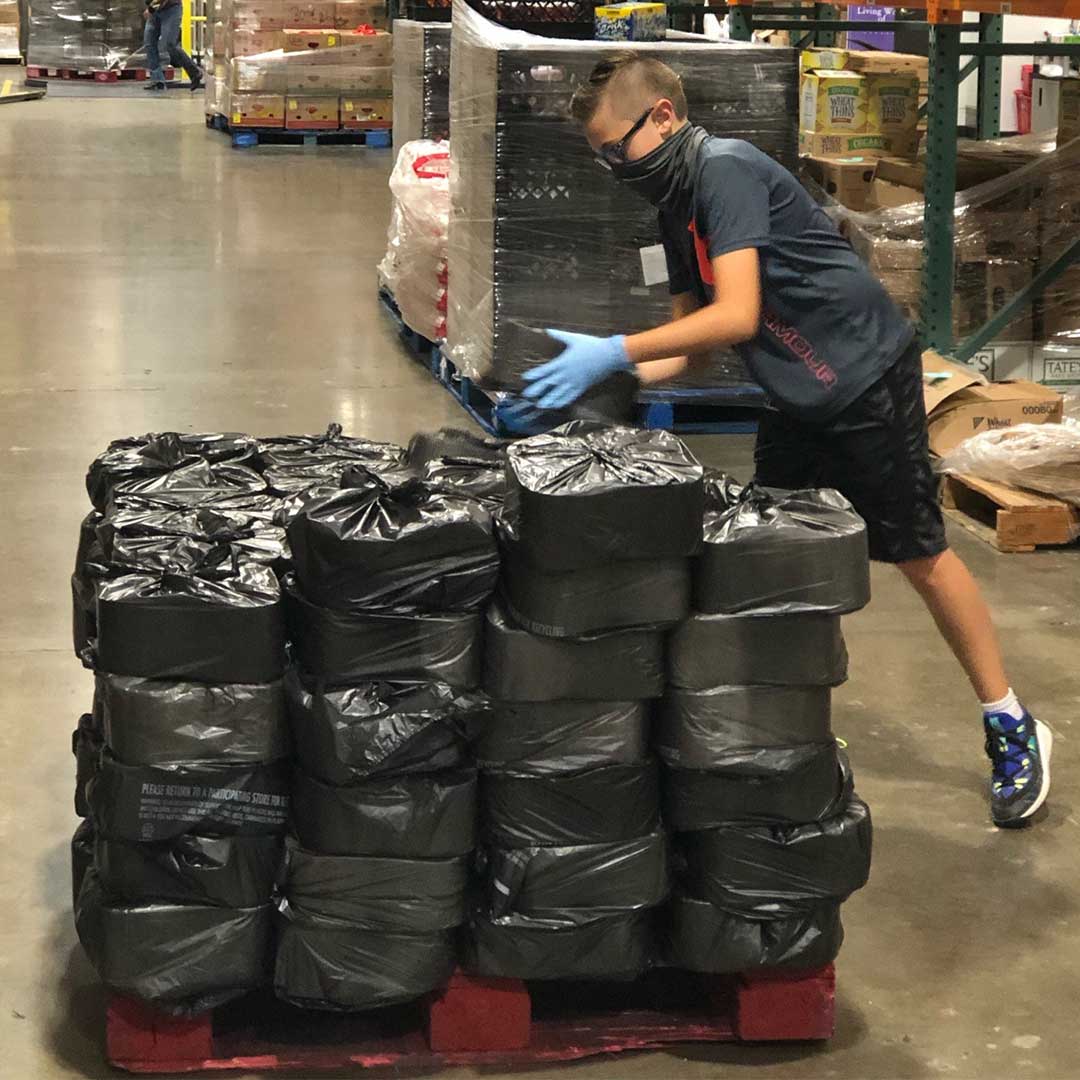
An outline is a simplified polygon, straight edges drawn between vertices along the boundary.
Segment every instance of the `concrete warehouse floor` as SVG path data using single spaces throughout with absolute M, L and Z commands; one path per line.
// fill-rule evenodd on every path
M 408 359 L 376 305 L 373 269 L 386 240 L 388 152 L 263 150 L 238 152 L 204 127 L 201 104 L 178 92 L 165 100 L 47 100 L 0 109 L 0 559 L 5 585 L 0 630 L 0 1075 L 20 1080 L 110 1075 L 102 1053 L 104 994 L 77 946 L 70 912 L 68 842 L 75 825 L 70 731 L 90 700 L 91 680 L 70 652 L 68 579 L 85 502 L 85 465 L 113 437 L 150 430 L 315 431 L 331 420 L 377 439 L 404 440 L 415 430 L 464 421 L 455 403 Z M 980 719 L 968 689 L 913 594 L 888 568 L 874 568 L 874 605 L 846 622 L 853 672 L 836 697 L 836 731 L 849 742 L 859 789 L 875 812 L 876 846 L 872 883 L 845 908 L 848 939 L 839 962 L 838 1032 L 827 1046 L 694 1047 L 531 1071 L 532 1080 L 662 1080 L 751 1075 L 762 1078 L 1075 1077 L 1080 1073 L 1075 1007 L 1080 994 L 1076 788 L 1080 767 L 1073 725 L 1080 702 L 1076 625 L 1080 593 L 1080 551 L 1003 557 L 956 529 L 952 536 L 988 592 L 1008 651 L 1016 688 L 1056 732 L 1055 785 L 1047 820 L 1026 832 L 999 832 L 988 824 Z M 749 440 L 715 437 L 692 440 L 703 458 L 747 476 Z

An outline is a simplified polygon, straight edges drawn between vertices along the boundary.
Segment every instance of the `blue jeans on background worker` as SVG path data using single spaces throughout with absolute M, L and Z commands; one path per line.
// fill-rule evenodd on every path
M 182 4 L 176 3 L 159 10 L 149 12 L 145 22 L 143 42 L 146 52 L 151 82 L 164 84 L 165 80 L 159 49 L 159 40 L 164 43 L 171 65 L 183 68 L 193 83 L 201 79 L 202 73 L 192 59 L 180 46 L 180 33 L 182 17 Z

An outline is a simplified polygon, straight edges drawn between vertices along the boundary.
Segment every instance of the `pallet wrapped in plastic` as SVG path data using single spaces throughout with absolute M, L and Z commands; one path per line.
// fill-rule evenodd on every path
M 445 985 L 457 964 L 456 932 L 452 929 L 407 933 L 379 928 L 365 928 L 344 920 L 299 913 L 284 903 L 279 918 L 274 984 L 276 996 L 299 1007 L 335 1011 L 361 1011 L 414 1000 Z
M 475 747 L 476 761 L 480 768 L 523 775 L 573 772 L 611 764 L 640 765 L 648 759 L 650 712 L 645 702 L 554 701 L 550 702 L 499 702 L 493 703 L 485 723 L 479 726 Z
M 607 765 L 571 773 L 531 774 L 483 771 L 479 782 L 483 840 L 492 847 L 511 848 L 617 843 L 638 838 L 653 831 L 659 823 L 659 785 L 655 761 L 639 765 Z
M 156 843 L 136 843 L 97 836 L 94 845 L 94 869 L 106 893 L 116 900 L 133 903 L 153 902 L 206 905 L 234 908 L 256 907 L 270 901 L 283 853 L 282 838 L 276 835 L 248 836 L 221 836 L 185 834 L 172 839 Z
M 98 771 L 88 786 L 88 802 L 98 835 L 110 839 L 144 842 L 164 841 L 189 833 L 229 836 L 278 835 L 284 831 L 289 801 L 289 761 L 266 764 L 226 764 L 192 763 L 187 765 L 145 766 L 123 764 L 107 751 L 102 752 Z
M 418 139 L 436 140 L 449 138 L 449 119 L 451 27 L 448 23 L 417 22 L 409 19 L 400 18 L 393 21 L 393 126 L 395 141 L 400 146 Z
M 831 963 L 839 953 L 844 938 L 838 901 L 823 901 L 807 911 L 788 917 L 760 919 L 729 912 L 706 901 L 680 894 L 671 899 L 663 935 L 667 962 L 679 968 L 708 974 L 739 974 L 763 968 L 814 970 Z
M 240 562 L 233 573 L 204 575 L 197 566 L 185 571 L 126 575 L 105 583 L 98 591 L 96 669 L 118 675 L 181 679 L 217 683 L 267 683 L 280 679 L 285 667 L 285 623 L 279 582 L 271 570 L 257 564 Z
M 664 820 L 676 832 L 706 830 L 734 823 L 770 823 L 803 824 L 834 816 L 851 795 L 851 777 L 844 758 L 834 742 L 749 751 L 745 761 L 735 763 L 723 771 L 694 770 L 667 768 L 663 772 Z
M 291 812 L 291 821 L 297 836 L 306 849 L 327 854 L 413 859 L 444 859 L 466 855 L 475 847 L 477 785 L 475 772 L 467 768 L 436 773 L 411 774 L 375 779 L 348 786 L 327 785 L 299 770 L 294 773 Z
M 828 741 L 831 737 L 831 694 L 828 687 L 799 687 L 723 686 L 700 690 L 686 690 L 669 685 L 655 715 L 652 738 L 656 753 L 669 767 L 696 770 L 725 769 L 752 758 L 755 752 L 768 754 L 771 749 Z
M 471 500 L 434 491 L 418 480 L 391 487 L 373 473 L 355 469 L 347 472 L 342 489 L 315 493 L 289 523 L 288 532 L 297 582 L 310 603 L 343 611 L 390 610 L 400 613 L 468 611 L 481 608 L 494 590 L 499 570 L 499 558 L 489 513 Z
M 392 203 L 386 253 L 379 267 L 380 281 L 390 291 L 405 325 L 429 341 L 438 342 L 445 338 L 448 297 L 447 238 L 449 223 L 449 189 L 450 147 L 448 143 L 421 139 L 405 142 L 398 137 L 399 150 L 389 181 Z
M 480 976 L 537 980 L 632 979 L 643 973 L 655 961 L 651 910 L 635 910 L 613 914 L 595 914 L 585 911 L 544 918 L 512 913 L 495 919 L 480 912 L 472 916 L 465 936 L 462 965 L 467 972 Z
M 461 3 L 453 9 L 450 108 L 454 138 L 449 245 L 450 302 L 447 345 L 460 372 L 488 385 L 518 389 L 522 373 L 537 361 L 527 344 L 529 331 L 556 324 L 566 329 L 601 335 L 644 330 L 671 320 L 671 304 L 666 283 L 646 285 L 639 252 L 660 242 L 655 208 L 623 188 L 599 165 L 568 111 L 569 98 L 600 60 L 620 50 L 620 44 L 550 39 L 502 29 Z M 797 52 L 762 45 L 674 41 L 627 46 L 669 63 L 682 77 L 693 121 L 717 136 L 747 138 L 789 168 L 797 165 Z M 731 352 L 723 351 L 695 378 L 698 386 L 747 382 L 744 368 Z
M 838 615 L 800 614 L 779 616 L 735 615 L 708 615 L 695 613 L 672 633 L 668 646 L 668 671 L 670 684 L 683 689 L 706 689 L 717 686 L 838 686 L 846 680 L 848 658 Z
M 299 664 L 308 674 L 330 685 L 344 685 L 377 679 L 422 682 L 442 682 L 462 689 L 478 686 L 481 675 L 483 616 L 478 613 L 444 613 L 400 614 L 392 612 L 341 612 L 308 602 L 291 577 L 283 583 L 290 637 Z
M 574 422 L 514 444 L 508 452 L 508 501 L 523 556 L 547 572 L 569 571 L 617 560 L 676 559 L 696 553 L 702 544 L 703 469 L 683 442 L 669 432 Z
M 126 58 L 141 47 L 143 38 L 143 0 L 46 0 L 28 7 L 30 24 L 27 59 L 29 65 L 86 72 L 107 70 L 114 64 Z
M 789 614 L 799 612 L 848 613 L 864 607 L 871 597 L 865 524 L 839 492 L 828 489 L 789 492 L 735 484 L 725 477 L 707 479 L 704 544 L 694 569 L 694 608 L 703 613 Z
M 82 946 L 103 983 L 115 992 L 130 995 L 173 1013 L 198 1014 L 268 984 L 272 959 L 273 910 L 271 904 L 241 909 L 205 905 L 129 904 L 113 900 L 104 890 L 94 871 L 85 876 L 76 906 L 76 929 Z
M 515 622 L 532 633 L 552 637 L 568 637 L 638 626 L 657 627 L 676 623 L 688 615 L 690 607 L 690 562 L 687 558 L 616 560 L 574 570 L 550 572 L 524 555 L 515 518 L 505 509 L 496 516 L 496 531 L 502 556 L 502 568 L 499 580 L 502 602 Z
M 760 919 L 800 915 L 825 900 L 843 901 L 869 881 L 873 827 L 867 805 L 852 795 L 836 814 L 820 821 L 801 825 L 762 824 L 750 826 L 733 825 L 680 835 L 677 840 L 683 882 L 691 895 L 713 903 L 724 910 Z
M 269 762 L 289 756 L 289 729 L 281 680 L 263 684 L 216 684 L 170 679 L 152 679 L 99 672 L 95 677 L 94 712 L 111 752 L 121 761 L 133 765 L 163 765 L 190 762 Z
M 285 677 L 288 708 L 298 761 L 311 776 L 328 784 L 349 785 L 372 777 L 432 772 L 464 766 L 468 760 L 468 738 L 482 720 L 486 708 L 481 698 L 466 696 L 444 684 L 401 684 L 374 682 L 336 689 L 307 684 L 295 669 Z
M 309 851 L 290 842 L 281 890 L 292 910 L 299 915 L 339 919 L 358 927 L 410 933 L 422 933 L 450 929 L 465 922 L 469 859 L 465 856 L 423 859 L 328 855 Z
M 491 848 L 482 851 L 485 910 L 495 918 L 511 912 L 540 918 L 555 917 L 567 909 L 599 915 L 655 907 L 664 901 L 669 891 L 668 839 L 661 829 L 631 839 L 609 843 L 501 849 Z
M 484 689 L 494 700 L 516 702 L 545 702 L 565 700 L 600 701 L 657 698 L 663 690 L 663 632 L 651 629 L 634 629 L 570 638 L 553 638 L 532 634 L 512 623 L 497 600 L 488 610 L 485 623 Z

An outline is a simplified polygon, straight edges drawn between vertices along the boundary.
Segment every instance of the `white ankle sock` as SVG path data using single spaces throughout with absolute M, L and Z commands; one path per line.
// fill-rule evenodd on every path
M 1005 713 L 1018 721 L 1024 717 L 1024 709 L 1012 688 L 1009 688 L 1007 694 L 999 700 L 991 703 L 981 703 L 984 714 L 997 713 Z

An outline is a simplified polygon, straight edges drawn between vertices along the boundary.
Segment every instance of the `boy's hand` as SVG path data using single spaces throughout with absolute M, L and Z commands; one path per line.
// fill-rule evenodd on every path
M 525 396 L 543 409 L 557 409 L 566 407 L 575 401 L 594 385 L 617 371 L 629 370 L 632 366 L 625 349 L 625 337 L 621 335 L 605 338 L 548 329 L 548 335 L 567 346 L 558 357 L 525 373 Z

